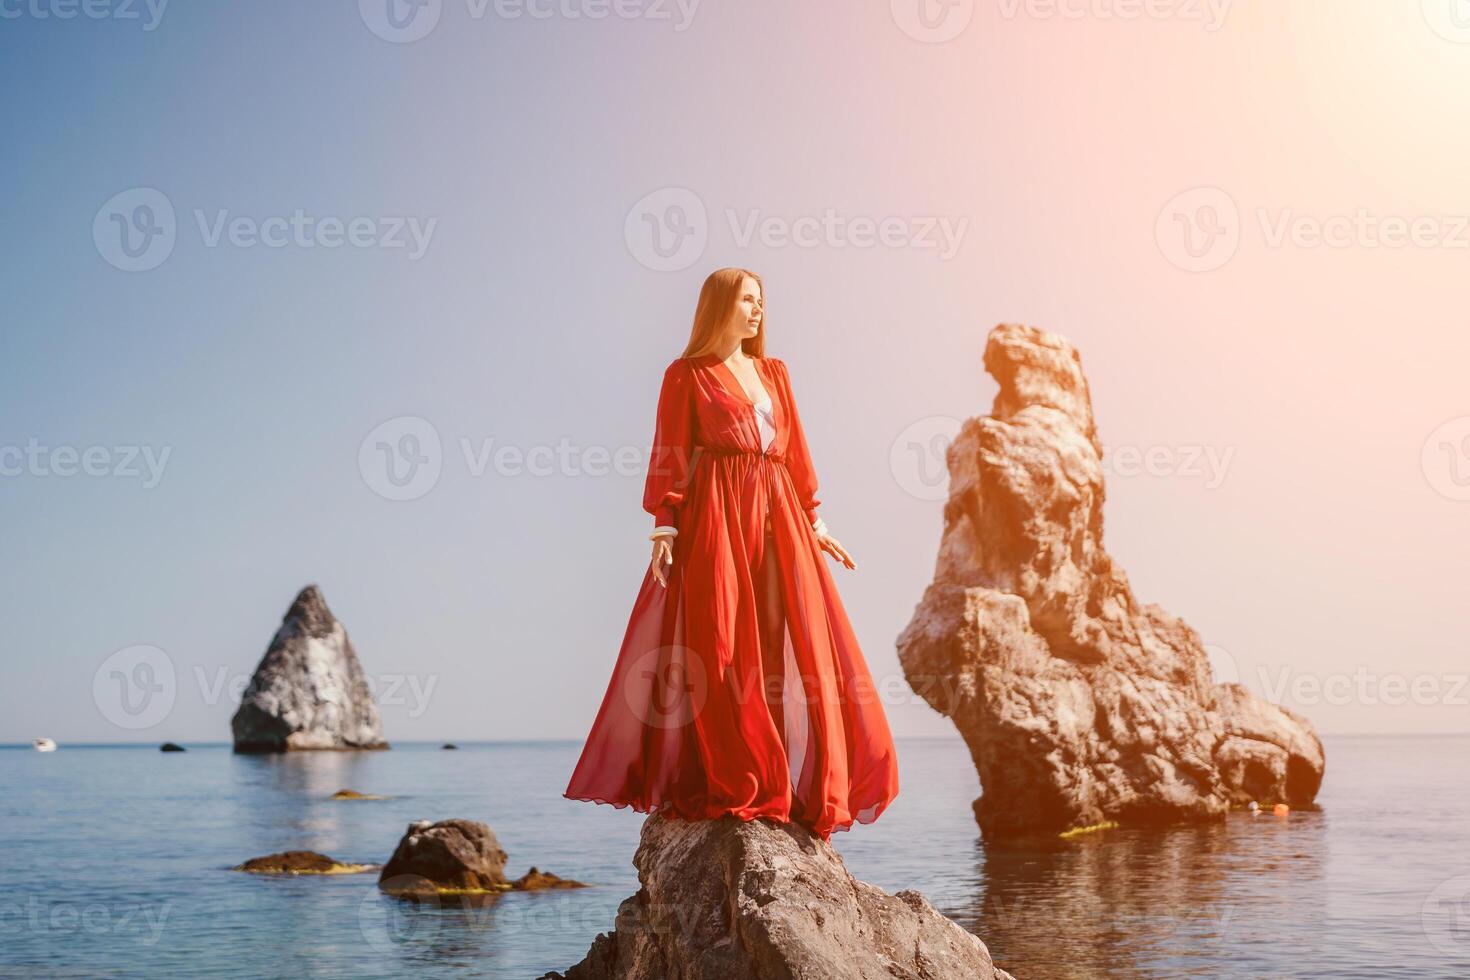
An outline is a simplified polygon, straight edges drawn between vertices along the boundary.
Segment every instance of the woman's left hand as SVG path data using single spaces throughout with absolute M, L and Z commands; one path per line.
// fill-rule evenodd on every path
M 837 539 L 829 533 L 818 534 L 818 541 L 822 549 L 836 558 L 849 569 L 855 569 L 855 564 L 850 556 Z

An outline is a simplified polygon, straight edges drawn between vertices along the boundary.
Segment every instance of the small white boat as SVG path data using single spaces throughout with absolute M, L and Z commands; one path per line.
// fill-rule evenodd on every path
M 46 737 L 33 739 L 33 750 L 44 752 L 55 751 L 57 747 L 56 741 Z

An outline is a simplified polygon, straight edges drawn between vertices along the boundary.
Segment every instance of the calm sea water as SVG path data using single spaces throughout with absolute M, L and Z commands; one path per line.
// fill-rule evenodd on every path
M 459 752 L 403 743 L 384 753 L 234 756 L 226 745 L 191 745 L 185 754 L 163 754 L 154 747 L 65 746 L 47 755 L 22 747 L 0 751 L 0 976 L 175 977 L 532 977 L 579 961 L 596 933 L 610 929 L 617 904 L 638 887 L 631 861 L 643 815 L 560 798 L 580 746 L 574 742 L 462 743 Z M 967 753 L 956 739 L 900 739 L 901 795 L 877 823 L 832 837 L 853 873 L 891 892 L 911 886 L 988 943 L 995 959 L 1022 979 L 1098 977 L 1470 977 L 1470 738 L 1338 738 L 1325 739 L 1329 766 L 1319 813 L 1233 818 L 1217 827 L 1152 832 L 1104 832 L 1044 846 L 982 846 L 969 809 L 978 787 Z M 412 820 L 479 819 L 495 828 L 514 878 L 532 866 L 597 885 L 567 892 L 509 894 L 485 909 L 410 907 L 379 895 L 373 875 L 270 879 L 226 870 L 249 857 L 290 849 L 313 849 L 345 861 L 382 863 Z M 384 801 L 329 801 L 340 788 L 394 796 Z

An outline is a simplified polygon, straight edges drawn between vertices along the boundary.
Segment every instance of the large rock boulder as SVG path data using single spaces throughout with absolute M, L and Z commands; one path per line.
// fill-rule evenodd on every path
M 232 721 L 235 752 L 280 752 L 300 750 L 388 749 L 382 735 L 378 711 L 361 666 L 343 625 L 334 617 L 316 585 L 309 585 L 298 594 L 250 681 Z
M 796 822 L 778 823 L 762 817 L 747 823 L 730 814 L 715 820 L 691 821 L 656 814 L 646 819 L 634 861 L 642 887 L 619 905 L 614 931 L 597 935 L 586 958 L 563 973 L 547 973 L 539 980 L 792 980 L 797 977 L 830 980 L 950 980 L 1011 980 L 1008 974 L 994 966 L 984 942 L 937 912 L 918 891 L 905 890 L 893 895 L 853 878 L 831 845 Z
M 989 337 L 983 364 L 1001 385 L 990 416 L 968 419 L 947 451 L 950 486 L 935 574 L 898 642 L 901 663 L 912 687 L 955 723 L 970 748 L 984 792 L 974 808 L 986 836 L 1062 831 L 1106 822 L 1157 823 L 1213 819 L 1250 800 L 1309 805 L 1319 789 L 1325 763 L 1321 744 L 1308 720 L 1260 700 L 1239 685 L 1215 685 L 1200 636 L 1188 625 L 1157 606 L 1137 603 L 1124 573 L 1103 549 L 1103 457 L 1079 356 L 1064 339 L 1028 326 L 1001 325 Z

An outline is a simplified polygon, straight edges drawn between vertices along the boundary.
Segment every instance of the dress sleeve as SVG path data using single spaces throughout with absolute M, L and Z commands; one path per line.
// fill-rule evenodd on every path
M 678 528 L 677 514 L 684 500 L 694 452 L 694 409 L 692 379 L 686 365 L 681 357 L 666 368 L 658 401 L 656 424 L 643 500 L 643 508 L 654 516 L 656 528 Z
M 789 413 L 790 433 L 787 450 L 787 467 L 793 479 L 800 505 L 809 522 L 817 526 L 820 519 L 816 513 L 821 501 L 816 497 L 818 482 L 790 383 L 789 373 L 783 360 L 773 359 L 779 367 Z

